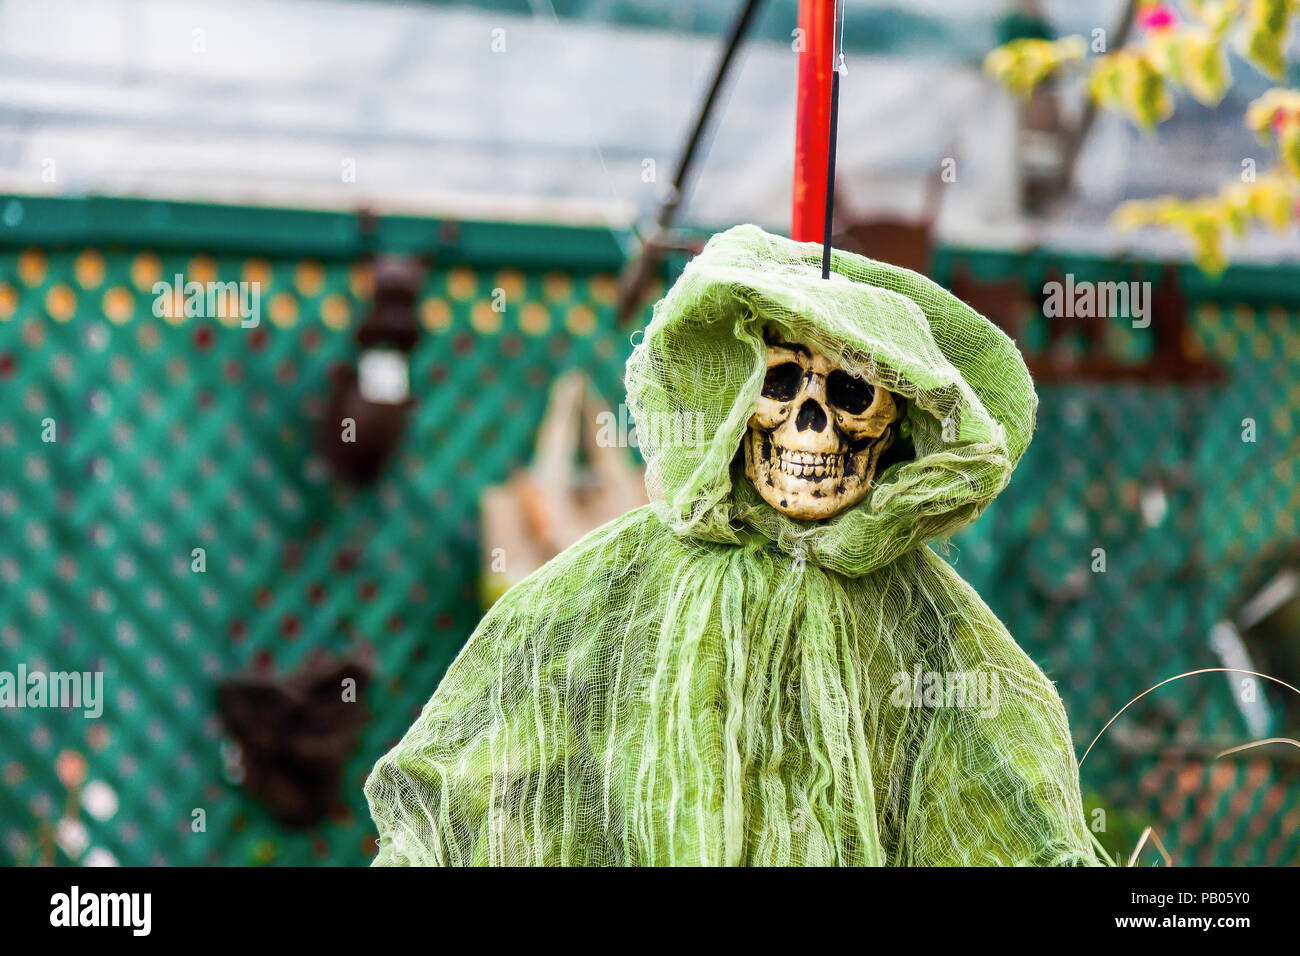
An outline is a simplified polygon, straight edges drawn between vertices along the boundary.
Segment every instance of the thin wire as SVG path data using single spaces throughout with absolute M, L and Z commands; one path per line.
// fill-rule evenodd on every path
M 1164 859 L 1167 867 L 1173 866 L 1173 861 L 1158 834 L 1152 826 L 1148 826 L 1144 830 L 1128 861 L 1128 866 L 1133 867 L 1145 843 L 1150 838 Z
M 698 109 L 694 125 L 680 156 L 669 196 L 662 201 L 654 221 L 654 233 L 648 241 L 643 240 L 637 258 L 624 269 L 617 314 L 618 322 L 624 322 L 641 303 L 641 297 L 660 262 L 663 248 L 680 209 L 685 202 L 696 159 L 711 152 L 713 140 L 720 125 L 713 116 L 724 87 L 728 84 L 732 65 L 739 54 L 746 35 L 763 4 L 763 0 L 745 0 L 726 37 L 722 56 L 715 65 L 713 77 L 704 100 Z
M 1216 755 L 1215 759 L 1219 759 L 1225 756 L 1262 746 L 1280 743 L 1289 744 L 1300 749 L 1300 741 L 1292 738 L 1280 737 L 1273 737 L 1255 741 L 1230 748 L 1222 751 Z
M 536 20 L 543 20 L 548 9 L 551 18 L 557 28 L 562 28 L 562 24 L 552 0 L 527 0 Z M 590 141 L 590 145 L 594 150 L 604 174 L 611 195 L 616 202 L 622 201 L 602 150 L 598 142 Z M 630 254 L 628 245 L 624 240 L 619 229 L 615 229 L 608 214 L 605 215 L 606 225 L 619 247 L 625 260 Z M 628 228 L 633 237 L 639 242 L 643 241 L 635 214 Z
M 1113 716 L 1106 723 L 1086 749 L 1078 764 L 1080 768 L 1095 745 L 1108 728 L 1133 704 L 1143 697 L 1165 684 L 1187 677 L 1208 673 L 1232 673 L 1248 675 L 1265 679 L 1285 687 L 1300 696 L 1300 689 L 1278 678 L 1266 674 L 1245 669 L 1225 667 L 1215 667 L 1195 670 L 1179 674 L 1161 681 L 1141 693 L 1128 702 Z
M 661 207 L 656 227 L 661 231 L 669 227 L 677 209 L 685 200 L 684 192 L 687 188 L 691 171 L 700 152 L 701 142 L 710 128 L 716 134 L 717 125 L 712 116 L 721 92 L 729 77 L 731 66 L 742 46 L 742 42 L 761 6 L 761 0 L 747 0 L 727 33 L 722 56 L 715 68 L 714 75 L 704 101 L 697 115 L 695 124 L 679 159 L 673 183 L 671 199 Z

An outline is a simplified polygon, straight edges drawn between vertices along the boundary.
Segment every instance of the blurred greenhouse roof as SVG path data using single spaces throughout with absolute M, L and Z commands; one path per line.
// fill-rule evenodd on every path
M 316 0 L 0 0 L 0 191 L 34 194 L 136 196 L 275 206 L 376 210 L 474 218 L 588 223 L 621 230 L 652 215 L 672 172 L 740 0 L 487 0 L 483 3 Z M 1175 189 L 1187 194 L 1213 189 L 1240 170 L 1240 158 L 1260 151 L 1241 124 L 1242 108 L 1263 84 L 1243 66 L 1240 86 L 1216 113 L 1187 102 L 1153 138 L 1109 117 L 1097 124 L 1079 165 L 1079 199 L 1057 220 L 1028 227 L 1016 213 L 1016 104 L 981 72 L 978 63 L 1023 12 L 1014 0 L 846 0 L 847 74 L 843 82 L 839 144 L 839 192 L 850 212 L 917 216 L 944 157 L 958 159 L 958 179 L 943 190 L 940 235 L 970 244 L 1011 245 L 1032 241 L 1096 250 L 1181 248 L 1176 240 L 1115 236 L 1104 220 L 1119 199 Z M 744 221 L 787 229 L 793 150 L 796 0 L 770 0 L 736 64 L 681 221 L 705 228 Z M 1040 4 L 1058 33 L 1113 24 L 1123 0 L 1045 0 Z
M 1005 17 L 1000 4 L 981 0 L 889 0 L 885 2 L 850 0 L 845 7 L 843 46 L 848 54 L 913 56 L 981 62 L 989 47 L 998 42 L 999 28 Z M 423 0 L 429 5 L 449 8 L 470 7 L 480 11 L 602 23 L 606 25 L 718 36 L 724 34 L 740 4 L 705 0 L 533 0 L 489 0 L 473 3 L 462 0 Z M 798 0 L 769 0 L 752 35 L 754 39 L 789 43 L 799 7 Z

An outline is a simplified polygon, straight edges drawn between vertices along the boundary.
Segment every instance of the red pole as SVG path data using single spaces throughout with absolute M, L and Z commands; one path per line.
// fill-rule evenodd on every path
M 819 241 L 823 239 L 825 222 L 832 71 L 835 39 L 834 33 L 835 0 L 800 0 L 799 25 L 803 47 L 799 54 L 796 102 L 796 124 L 791 238 L 797 241 Z

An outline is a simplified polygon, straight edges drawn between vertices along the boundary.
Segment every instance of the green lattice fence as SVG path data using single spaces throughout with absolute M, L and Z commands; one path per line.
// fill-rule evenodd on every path
M 106 849 L 121 863 L 363 863 L 370 854 L 371 828 L 359 788 L 371 763 L 406 727 L 478 619 L 476 503 L 480 491 L 527 461 L 551 379 L 574 364 L 591 369 L 600 388 L 616 403 L 630 336 L 614 327 L 612 274 L 466 265 L 432 270 L 419 310 L 426 333 L 411 365 L 420 408 L 395 464 L 375 489 L 356 493 L 334 482 L 314 446 L 331 364 L 352 357 L 351 337 L 369 295 L 367 271 L 350 261 L 88 248 L 27 248 L 0 252 L 0 577 L 0 648 L 11 672 L 19 659 L 32 670 L 104 670 L 108 698 L 103 720 L 59 710 L 0 711 L 0 823 L 4 859 L 28 864 L 44 857 L 68 796 L 55 771 L 61 755 L 85 758 L 90 782 L 115 794 L 117 809 L 103 821 L 82 810 L 91 847 Z M 374 717 L 345 776 L 349 810 L 309 836 L 286 832 L 224 776 L 214 683 L 260 655 L 290 669 L 311 649 L 343 650 L 363 638 L 378 651 L 379 675 L 369 697 Z M 242 329 L 238 321 L 152 315 L 154 281 L 177 273 L 199 279 L 260 281 L 266 313 L 260 328 Z M 504 314 L 486 305 L 494 287 L 507 290 Z M 206 549 L 206 574 L 190 570 L 195 547 Z M 206 833 L 191 830 L 193 809 L 206 812 Z M 42 442 L 42 422 L 55 422 L 57 441 Z
M 1180 278 L 1190 297 L 1197 345 L 1228 372 L 1226 384 L 1212 387 L 1041 385 L 1038 431 L 1011 484 L 982 520 L 955 541 L 955 563 L 1057 684 L 1067 706 L 1079 754 L 1114 713 L 1157 681 L 1198 668 L 1224 666 L 1209 642 L 1212 625 L 1228 613 L 1253 556 L 1295 539 L 1300 509 L 1295 425 L 1300 414 L 1300 271 L 1237 268 L 1216 284 L 1185 268 Z M 1120 823 L 1103 843 L 1130 851 L 1141 828 L 1153 824 L 1180 863 L 1300 863 L 1300 783 L 1295 764 L 1276 759 L 1213 760 L 1213 753 L 1250 740 L 1224 675 L 1209 674 L 1170 684 L 1140 701 L 1103 737 L 1082 768 L 1082 781 L 1092 807 L 1102 806 Z M 1122 281 L 1139 277 L 1142 266 L 1043 254 L 1028 257 L 951 250 L 938 261 L 941 280 L 959 265 L 987 281 L 1018 278 L 1035 294 L 1051 274 L 1073 273 L 1078 281 Z M 1119 320 L 1107 327 L 1114 356 L 1135 361 L 1150 354 L 1153 333 Z M 1107 573 L 1092 573 L 1096 548 L 1106 549 Z M 1042 341 L 1042 316 L 1023 332 L 1026 340 Z M 1255 443 L 1241 440 L 1246 417 L 1258 423 Z

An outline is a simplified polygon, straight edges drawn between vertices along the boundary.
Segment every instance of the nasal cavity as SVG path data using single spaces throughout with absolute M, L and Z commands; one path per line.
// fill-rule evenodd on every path
M 799 409 L 796 419 L 796 427 L 798 431 L 811 430 L 818 433 L 824 430 L 827 424 L 827 416 L 821 405 L 815 399 L 807 399 Z

